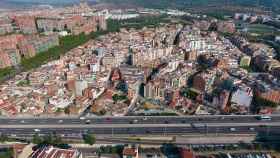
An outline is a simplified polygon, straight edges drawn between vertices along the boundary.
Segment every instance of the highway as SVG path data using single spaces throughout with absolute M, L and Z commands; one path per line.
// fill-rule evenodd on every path
M 280 126 L 264 126 L 262 127 L 258 125 L 243 126 L 239 125 L 223 126 L 218 125 L 212 126 L 202 127 L 204 126 L 194 128 L 189 126 L 176 126 L 178 125 L 170 126 L 139 126 L 141 127 L 135 126 L 130 126 L 126 125 L 126 127 L 118 127 L 114 126 L 110 127 L 96 127 L 92 126 L 92 127 L 87 126 L 73 127 L 43 127 L 37 126 L 36 129 L 41 130 L 36 132 L 33 127 L 29 128 L 24 127 L 20 127 L 10 128 L 12 127 L 0 128 L 0 132 L 10 135 L 22 136 L 33 135 L 34 133 L 45 134 L 55 133 L 58 134 L 63 135 L 66 137 L 80 137 L 86 133 L 92 133 L 98 135 L 141 135 L 145 134 L 150 135 L 173 135 L 196 134 L 212 134 L 216 133 L 217 134 L 221 133 L 226 134 L 252 134 L 258 132 L 267 132 L 268 134 L 272 132 L 275 133 L 280 133 Z
M 43 118 L 39 117 L 31 118 L 12 118 L 0 117 L 0 125 L 16 125 L 20 124 L 27 125 L 36 125 L 41 124 L 39 125 L 58 124 L 85 124 L 86 122 L 90 124 L 179 124 L 202 123 L 251 123 L 262 122 L 257 119 L 255 115 L 248 115 L 250 116 L 244 115 L 240 116 L 234 115 L 229 115 L 227 116 L 199 116 L 177 117 L 170 116 L 148 117 L 135 116 L 119 117 L 82 117 L 82 119 L 77 117 L 72 117 L 50 118 Z M 276 115 L 268 122 L 280 122 L 280 115 Z
M 256 116 L 194 116 L 192 117 L 99 117 L 73 118 L 75 117 L 67 118 L 0 118 L 0 133 L 1 133 L 13 136 L 19 136 L 26 137 L 34 135 L 36 133 L 44 135 L 46 134 L 55 133 L 67 138 L 81 138 L 83 133 L 92 133 L 98 135 L 177 135 L 200 134 L 206 135 L 207 134 L 255 134 L 259 132 L 266 132 L 267 134 L 274 133 L 280 133 L 280 116 L 272 116 L 272 120 L 263 121 L 256 119 Z

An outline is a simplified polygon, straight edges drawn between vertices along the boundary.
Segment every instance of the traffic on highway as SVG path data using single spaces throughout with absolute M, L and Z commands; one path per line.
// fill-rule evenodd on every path
M 91 133 L 101 135 L 113 135 L 117 134 L 124 135 L 136 135 L 147 134 L 162 135 L 204 134 L 218 134 L 222 133 L 229 134 L 227 133 L 236 134 L 254 134 L 260 132 L 264 132 L 271 133 L 269 132 L 280 133 L 280 116 L 204 116 L 182 117 L 142 117 L 139 116 L 135 117 L 88 117 L 66 118 L 0 118 L 0 132 L 9 135 L 27 137 L 35 134 L 36 133 L 44 135 L 45 134 L 56 133 L 66 137 L 79 137 L 84 133 Z

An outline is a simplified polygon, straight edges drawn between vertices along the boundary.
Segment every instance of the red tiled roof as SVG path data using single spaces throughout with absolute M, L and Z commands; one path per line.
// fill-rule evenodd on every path
M 15 115 L 17 112 L 17 110 L 15 106 L 8 102 L 4 102 L 6 103 L 0 104 L 0 110 L 4 110 L 5 111 L 11 115 Z
M 30 157 L 31 158 L 76 158 L 75 155 L 76 153 L 77 155 L 77 151 L 76 150 L 66 149 L 62 149 L 51 147 L 46 147 L 44 148 L 39 149 L 35 151 L 34 151 Z
M 123 155 L 130 156 L 136 156 L 137 154 L 134 148 L 125 148 L 123 151 Z

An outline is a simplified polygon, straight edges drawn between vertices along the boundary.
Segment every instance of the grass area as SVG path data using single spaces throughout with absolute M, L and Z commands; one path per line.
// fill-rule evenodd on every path
M 127 28 L 133 28 L 140 29 L 146 26 L 150 26 L 154 27 L 159 26 L 163 21 L 163 23 L 170 22 L 164 18 L 166 18 L 165 14 L 164 16 L 139 17 L 139 18 L 132 19 L 120 21 L 112 20 L 108 20 L 108 30 L 104 31 L 100 31 L 94 32 L 88 35 L 86 35 L 83 33 L 79 35 L 73 36 L 75 35 L 71 35 L 64 37 L 60 38 L 60 45 L 52 48 L 47 51 L 38 53 L 37 55 L 31 58 L 26 59 L 22 59 L 20 66 L 21 67 L 21 71 L 28 71 L 38 67 L 51 61 L 59 59 L 60 57 L 61 56 L 65 54 L 72 49 L 87 42 L 91 39 L 93 39 L 111 32 L 119 32 L 120 28 L 124 27 Z M 5 80 L 16 75 L 16 69 L 13 67 L 7 67 L 9 68 L 0 69 L 0 82 Z
M 219 20 L 227 20 L 226 16 L 230 16 L 228 14 L 221 12 L 210 12 L 205 14 L 207 15 L 207 16 L 215 18 Z
M 125 28 L 129 28 L 142 29 L 144 27 L 156 27 L 160 26 L 161 23 L 167 23 L 171 21 L 168 18 L 167 20 L 167 15 L 162 15 L 160 16 L 155 16 L 141 17 L 133 19 L 124 20 L 119 23 L 120 27 Z
M 270 26 L 262 24 L 250 24 L 248 27 L 248 33 L 252 34 L 263 35 L 271 35 L 269 34 L 275 35 L 280 34 L 280 30 L 279 32 L 278 29 L 272 26 Z

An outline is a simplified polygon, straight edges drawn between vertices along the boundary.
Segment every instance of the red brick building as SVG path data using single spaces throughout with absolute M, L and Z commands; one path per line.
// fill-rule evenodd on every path
M 256 96 L 260 97 L 261 98 L 275 103 L 280 104 L 280 89 L 271 89 L 264 91 L 263 91 L 259 89 L 257 89 L 256 92 Z
M 180 151 L 180 158 L 195 158 L 195 156 L 193 152 L 189 149 L 181 148 Z
M 35 17 L 31 16 L 17 16 L 15 17 L 14 18 L 15 24 L 16 24 L 20 31 L 24 33 L 25 34 L 32 34 L 37 33 L 37 30 L 35 21 Z

